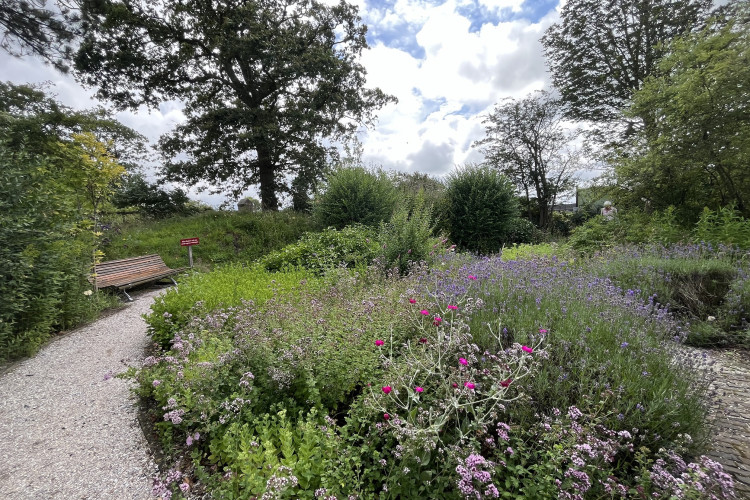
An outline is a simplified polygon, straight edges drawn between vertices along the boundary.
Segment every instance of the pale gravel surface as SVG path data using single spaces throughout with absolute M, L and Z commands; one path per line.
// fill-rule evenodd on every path
M 63 336 L 44 347 L 36 356 L 13 365 L 0 374 L 0 499 L 124 499 L 151 499 L 152 479 L 158 471 L 138 422 L 136 400 L 129 390 L 133 383 L 109 375 L 124 372 L 128 366 L 140 366 L 148 341 L 145 323 L 141 315 L 147 312 L 159 290 L 151 290 L 134 296 L 135 301 L 119 311 Z

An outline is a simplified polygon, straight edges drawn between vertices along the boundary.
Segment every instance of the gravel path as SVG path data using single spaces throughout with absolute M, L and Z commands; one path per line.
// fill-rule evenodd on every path
M 47 345 L 34 357 L 15 364 L 0 375 L 0 499 L 146 499 L 151 498 L 152 478 L 157 471 L 137 419 L 136 399 L 130 393 L 131 383 L 111 376 L 141 362 L 147 344 L 146 327 L 141 315 L 147 312 L 159 290 L 151 290 L 134 297 L 135 301 L 119 311 L 63 336 Z

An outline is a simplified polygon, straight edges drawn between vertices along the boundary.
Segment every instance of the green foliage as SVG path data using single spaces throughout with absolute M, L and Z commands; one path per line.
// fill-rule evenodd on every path
M 340 439 L 334 426 L 329 426 L 314 408 L 306 416 L 302 411 L 294 418 L 288 417 L 286 409 L 275 412 L 273 407 L 270 412 L 250 419 L 246 424 L 232 423 L 221 436 L 211 440 L 209 461 L 221 464 L 232 464 L 221 472 L 230 474 L 228 480 L 221 480 L 221 473 L 213 481 L 215 485 L 214 495 L 223 498 L 247 498 L 260 495 L 267 491 L 274 492 L 272 477 L 294 477 L 297 481 L 290 481 L 286 488 L 275 490 L 287 497 L 306 499 L 316 498 L 314 491 L 325 487 L 330 495 L 343 495 L 350 492 L 341 490 L 341 485 L 330 480 L 340 466 Z
M 353 168 L 341 168 L 330 175 L 325 189 L 316 201 L 314 208 L 314 214 L 319 222 L 324 226 L 330 226 L 341 229 L 348 225 L 359 224 L 376 227 L 381 222 L 389 220 L 396 205 L 397 197 L 393 184 L 383 172 L 371 172 L 361 167 Z
M 651 214 L 635 211 L 621 211 L 611 220 L 599 215 L 589 219 L 583 224 L 572 230 L 568 243 L 574 250 L 583 253 L 590 253 L 602 249 L 628 243 L 638 244 L 645 243 L 659 243 L 665 245 L 690 240 L 690 230 L 677 222 L 674 208 L 670 208 L 662 212 L 655 212 Z
M 120 209 L 136 208 L 141 215 L 146 217 L 161 218 L 177 215 L 186 215 L 191 213 L 195 207 L 188 204 L 189 199 L 184 190 L 178 188 L 168 191 L 148 182 L 141 174 L 130 174 L 113 196 L 113 205 Z
M 731 204 L 745 216 L 749 216 L 750 173 L 747 168 L 747 160 L 750 156 L 750 123 L 747 94 L 744 87 L 750 79 L 750 37 L 748 27 L 748 9 L 746 5 L 726 25 L 718 27 L 714 24 L 699 32 L 692 32 L 668 44 L 668 53 L 659 63 L 658 71 L 634 96 L 630 114 L 649 118 L 640 136 L 644 150 L 620 162 L 616 169 L 618 182 L 629 187 L 622 193 L 636 200 L 647 199 L 652 209 L 661 210 L 671 205 L 678 207 L 680 221 L 693 223 L 704 206 L 716 210 Z
M 507 99 L 496 107 L 484 122 L 486 126 L 485 138 L 474 145 L 482 146 L 486 164 L 499 170 L 513 182 L 520 193 L 524 193 L 527 206 L 531 204 L 530 193 L 535 195 L 534 202 L 539 217 L 538 226 L 544 229 L 549 229 L 554 205 L 559 196 L 573 187 L 573 175 L 579 164 L 579 152 L 572 145 L 581 135 L 581 130 L 572 130 L 563 121 L 563 106 L 561 101 L 544 91 L 539 91 L 520 100 Z
M 185 102 L 186 121 L 161 138 L 160 147 L 168 160 L 164 170 L 168 181 L 183 181 L 192 185 L 205 181 L 218 191 L 238 194 L 258 183 L 263 210 L 278 209 L 277 193 L 286 191 L 285 178 L 296 174 L 308 184 L 320 174 L 335 150 L 329 140 L 352 134 L 359 125 L 369 123 L 375 110 L 395 100 L 378 89 L 365 89 L 365 69 L 357 60 L 367 46 L 365 30 L 354 6 L 344 3 L 332 5 L 316 2 L 299 3 L 293 0 L 200 2 L 185 3 L 180 1 L 136 2 L 120 1 L 89 3 L 87 30 L 76 57 L 76 66 L 83 81 L 98 88 L 98 97 L 114 101 L 120 107 L 157 106 L 168 98 Z
M 45 2 L 24 2 L 16 1 L 0 3 L 0 27 L 2 27 L 3 36 L 0 47 L 15 56 L 33 55 L 39 57 L 60 71 L 67 72 L 81 18 L 76 9 L 71 9 L 70 5 L 63 0 L 57 0 L 55 8 L 48 8 Z M 85 3 L 80 8 L 85 9 Z
M 544 233 L 540 230 L 529 220 L 519 216 L 518 218 L 512 219 L 509 237 L 509 242 L 516 244 L 525 244 L 536 243 L 542 241 Z
M 738 247 L 744 249 L 750 249 L 750 219 L 745 219 L 736 211 L 730 207 L 723 207 L 715 211 L 704 208 L 693 232 L 693 240 L 696 242 L 707 242 L 715 244 L 721 244 Z
M 180 239 L 198 237 L 201 243 L 193 248 L 194 265 L 199 269 L 208 270 L 219 264 L 234 262 L 251 262 L 296 240 L 307 231 L 314 229 L 312 219 L 308 216 L 287 211 L 271 213 L 242 213 L 209 210 L 195 215 L 155 220 L 138 220 L 117 224 L 112 222 L 107 225 L 103 250 L 108 260 L 158 253 L 169 267 L 183 267 L 187 265 L 187 249 L 179 244 Z
M 373 229 L 363 226 L 350 226 L 339 230 L 328 228 L 321 232 L 307 233 L 297 242 L 264 256 L 260 261 L 261 265 L 270 271 L 276 271 L 291 268 L 303 268 L 320 273 L 338 267 L 356 267 L 369 265 L 378 253 L 376 234 Z
M 634 91 L 640 89 L 646 78 L 654 73 L 660 57 L 668 51 L 668 43 L 676 36 L 690 31 L 707 15 L 712 2 L 708 0 L 694 0 L 679 2 L 668 0 L 653 0 L 646 2 L 638 0 L 573 0 L 566 3 L 560 13 L 561 21 L 549 27 L 542 40 L 553 83 L 567 106 L 568 114 L 575 119 L 597 121 L 610 121 L 620 119 L 620 113 L 629 103 Z
M 240 305 L 243 300 L 261 304 L 280 292 L 288 292 L 306 284 L 311 287 L 315 282 L 310 272 L 298 270 L 277 274 L 271 273 L 257 265 L 248 267 L 238 264 L 231 264 L 219 267 L 211 273 L 194 273 L 181 280 L 180 287 L 171 288 L 157 298 L 151 308 L 151 313 L 147 318 L 148 329 L 152 338 L 164 348 L 168 347 L 174 335 L 187 325 L 192 317 L 223 307 L 227 308 Z
M 634 491 L 662 492 L 647 480 L 657 458 L 698 452 L 704 435 L 703 383 L 694 367 L 674 363 L 665 340 L 676 334 L 678 325 L 662 310 L 589 271 L 609 260 L 587 260 L 579 267 L 554 258 L 531 257 L 532 253 L 554 254 L 555 245 L 513 247 L 516 259 L 476 258 L 461 254 L 442 254 L 433 268 L 420 267 L 404 277 L 387 276 L 375 270 L 331 270 L 322 278 L 294 286 L 295 273 L 258 274 L 263 270 L 234 268 L 212 273 L 225 289 L 245 273 L 253 283 L 276 280 L 274 295 L 219 310 L 203 305 L 186 316 L 169 352 L 147 360 L 136 376 L 141 394 L 151 399 L 160 435 L 177 452 L 191 455 L 196 475 L 217 497 L 248 498 L 262 495 L 289 498 L 355 494 L 362 498 L 460 498 L 468 496 L 466 473 L 481 496 L 490 483 L 470 471 L 486 471 L 503 498 L 533 498 L 577 490 L 573 470 L 585 472 L 592 485 L 585 498 L 603 497 L 604 482 Z M 689 259 L 683 251 L 675 250 L 675 265 Z M 687 433 L 697 440 L 686 449 L 680 446 Z M 212 287 L 210 280 L 192 286 L 196 291 Z M 199 298 L 193 295 L 183 302 L 184 310 Z M 162 310 L 154 310 L 149 321 L 164 317 Z M 171 296 L 176 300 L 183 292 L 183 283 Z M 706 247 L 701 259 L 712 254 Z
M 107 203 L 112 187 L 124 169 L 112 156 L 113 143 L 102 143 L 97 137 L 105 138 L 114 130 L 125 131 L 124 127 L 104 119 L 97 113 L 74 113 L 33 88 L 0 83 L 0 294 L 3 298 L 0 308 L 0 360 L 33 354 L 53 331 L 70 327 L 93 318 L 99 310 L 113 303 L 105 295 L 93 292 L 87 280 L 92 263 L 100 256 L 96 250 L 98 213 Z
M 388 223 L 382 222 L 378 234 L 378 240 L 382 248 L 382 254 L 385 260 L 385 265 L 389 268 L 397 268 L 400 274 L 405 275 L 412 265 L 422 262 L 429 262 L 436 252 L 440 240 L 432 237 L 433 229 L 431 225 L 432 217 L 432 211 L 430 206 L 426 206 L 424 198 L 420 193 L 408 203 L 402 203 Z
M 729 206 L 715 211 L 705 208 L 696 224 L 692 228 L 678 222 L 677 210 L 669 206 L 666 210 L 649 214 L 636 211 L 620 212 L 611 220 L 597 215 L 572 231 L 568 243 L 574 250 L 584 253 L 589 253 L 606 248 L 628 243 L 642 244 L 649 243 L 656 243 L 664 245 L 690 241 L 744 248 L 750 248 L 750 223 Z
M 447 223 L 451 240 L 461 248 L 475 252 L 486 253 L 498 252 L 503 245 L 512 241 L 512 232 L 515 226 L 515 220 L 519 218 L 518 202 L 514 195 L 514 189 L 510 181 L 495 170 L 484 167 L 467 166 L 452 173 L 449 178 L 446 194 L 447 205 L 446 214 Z

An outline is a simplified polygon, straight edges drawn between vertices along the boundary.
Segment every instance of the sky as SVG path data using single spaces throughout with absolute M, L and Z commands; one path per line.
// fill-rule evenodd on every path
M 536 90 L 550 89 L 550 82 L 540 41 L 545 29 L 558 20 L 562 0 L 348 0 L 359 7 L 363 23 L 367 25 L 369 49 L 362 54 L 361 62 L 367 70 L 367 87 L 377 87 L 398 98 L 398 102 L 380 109 L 375 127 L 361 131 L 358 137 L 363 149 L 362 162 L 368 166 L 407 172 L 421 172 L 442 178 L 458 166 L 482 161 L 482 153 L 471 145 L 484 136 L 483 120 L 498 102 L 505 98 L 521 98 Z M 92 108 L 99 104 L 93 97 L 94 90 L 82 88 L 71 76 L 63 75 L 33 57 L 18 59 L 0 51 L 0 79 L 17 83 L 49 83 L 58 100 L 76 109 Z M 159 136 L 170 130 L 184 119 L 180 102 L 168 102 L 161 105 L 158 110 L 117 113 L 117 118 L 155 143 Z M 191 191 L 191 197 L 216 206 L 225 200 L 223 196 Z M 257 193 L 251 190 L 247 194 L 257 197 Z

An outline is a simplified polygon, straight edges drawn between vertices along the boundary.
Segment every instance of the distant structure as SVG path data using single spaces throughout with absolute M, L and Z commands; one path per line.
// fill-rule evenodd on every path
M 240 200 L 237 205 L 238 212 L 256 212 L 260 210 L 261 205 L 259 201 L 251 197 L 247 197 Z

